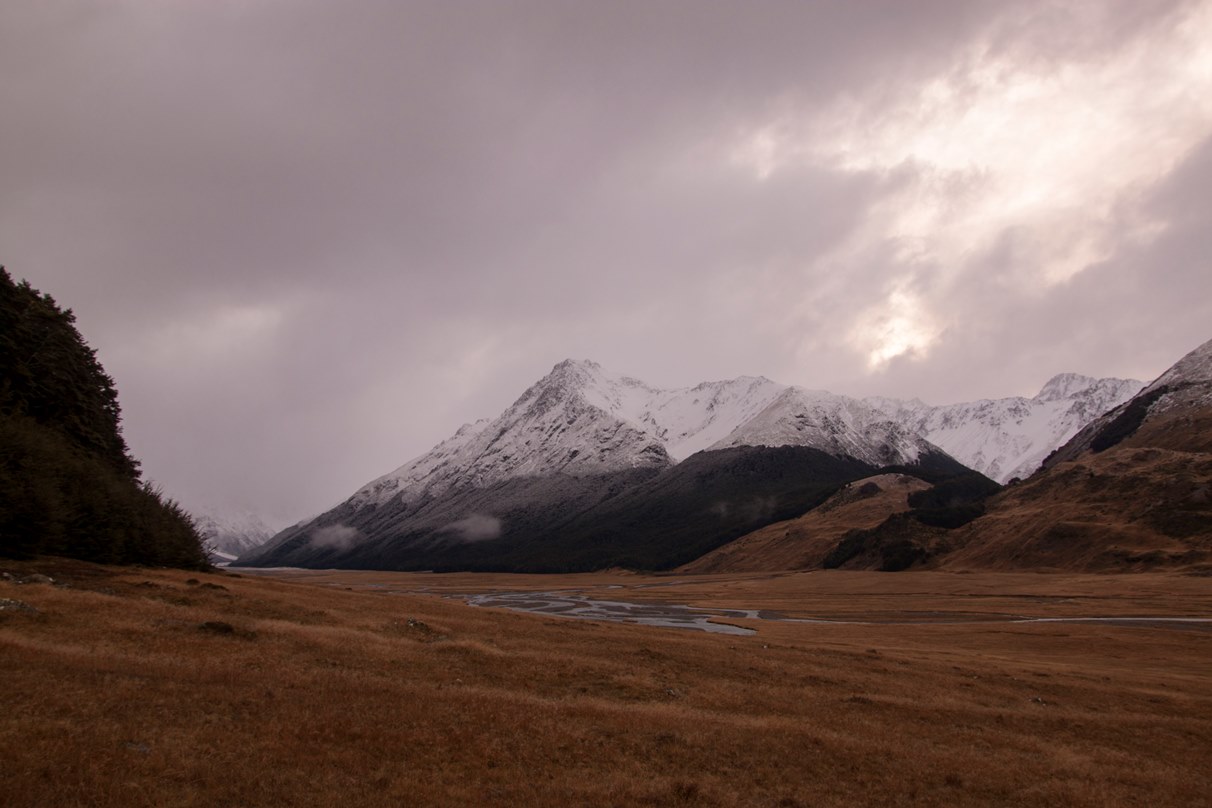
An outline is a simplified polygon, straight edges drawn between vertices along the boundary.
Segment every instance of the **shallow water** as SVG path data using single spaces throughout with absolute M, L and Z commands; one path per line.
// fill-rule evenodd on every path
M 619 622 L 738 635 L 754 635 L 754 630 L 717 621 L 729 618 L 801 623 L 844 625 L 912 625 L 966 623 L 1098 623 L 1145 628 L 1185 628 L 1212 630 L 1212 618 L 1204 617 L 1117 616 L 1105 617 L 1031 617 L 1009 614 L 914 613 L 906 619 L 888 618 L 865 620 L 858 619 L 792 618 L 775 611 L 750 609 L 715 609 L 672 604 L 642 603 L 591 598 L 575 592 L 560 591 L 556 592 L 501 592 L 457 596 L 476 606 L 503 608 L 562 617 Z
M 687 629 L 734 635 L 753 635 L 755 630 L 713 621 L 714 617 L 758 617 L 758 612 L 747 610 L 713 610 L 684 606 L 594 599 L 568 592 L 500 592 L 465 596 L 467 602 L 476 606 L 504 608 L 563 617 L 633 623 L 662 627 Z
M 1212 616 L 1084 616 L 1042 617 L 1008 613 L 965 611 L 899 611 L 842 617 L 791 617 L 774 610 L 696 607 L 677 604 L 643 603 L 593 598 L 572 590 L 540 591 L 505 591 L 477 594 L 452 594 L 439 592 L 430 587 L 400 587 L 384 583 L 369 583 L 358 587 L 390 594 L 424 594 L 461 599 L 472 605 L 510 609 L 567 618 L 630 623 L 734 635 L 751 635 L 757 633 L 752 629 L 723 622 L 729 619 L 738 619 L 830 625 L 905 625 L 1063 623 L 1089 623 L 1141 629 L 1180 629 L 1212 632 Z M 270 569 L 248 568 L 241 573 L 310 572 L 290 568 Z M 686 580 L 636 585 L 635 589 L 678 586 Z M 326 586 L 350 588 L 345 582 L 325 582 Z M 611 583 L 605 589 L 614 590 L 630 588 Z

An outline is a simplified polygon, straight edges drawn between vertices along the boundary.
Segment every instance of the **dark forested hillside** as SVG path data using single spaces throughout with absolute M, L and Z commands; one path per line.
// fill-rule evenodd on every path
M 802 446 L 761 447 L 743 446 L 697 453 L 667 469 L 634 469 L 614 474 L 578 477 L 555 475 L 508 480 L 485 489 L 469 487 L 432 500 L 413 503 L 397 502 L 360 510 L 341 505 L 316 522 L 290 528 L 236 563 L 245 566 L 294 566 L 378 569 L 565 573 L 590 571 L 615 566 L 644 570 L 672 569 L 770 523 L 798 516 L 823 502 L 843 484 L 881 471 L 868 463 Z M 491 514 L 500 533 L 490 540 L 469 540 L 451 532 L 450 525 L 473 514 Z M 914 472 L 933 481 L 971 472 L 942 453 L 922 456 Z M 373 538 L 351 545 L 337 539 L 357 532 Z
M 131 457 L 121 433 L 119 408 L 115 386 L 75 327 L 73 314 L 25 282 L 18 283 L 0 266 L 0 554 L 14 556 L 47 553 L 114 563 L 142 563 L 195 568 L 206 565 L 192 521 L 177 505 L 140 480 L 138 463 Z

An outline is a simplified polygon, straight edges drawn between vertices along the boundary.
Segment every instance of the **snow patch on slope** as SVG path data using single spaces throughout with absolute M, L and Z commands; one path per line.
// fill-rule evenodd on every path
M 740 446 L 803 446 L 818 449 L 833 455 L 847 455 L 874 465 L 911 463 L 933 448 L 924 440 L 863 401 L 822 391 L 793 387 L 786 389 L 761 412 L 710 448 L 717 449 Z
M 706 382 L 693 387 L 670 390 L 657 389 L 628 376 L 611 376 L 596 363 L 586 361 L 582 366 L 586 383 L 582 391 L 587 402 L 617 417 L 661 442 L 672 459 L 679 461 L 718 442 L 747 420 L 761 412 L 785 387 L 762 377 L 742 377 L 726 381 Z
M 1050 379 L 1034 398 L 1015 397 L 962 403 L 934 407 L 915 399 L 910 401 L 873 397 L 865 401 L 909 430 L 921 435 L 963 463 L 999 482 L 1030 475 L 1055 448 L 1063 444 L 1088 423 L 1136 394 L 1144 385 L 1140 381 L 1109 378 L 1098 379 L 1065 372 Z
M 1212 382 L 1212 340 L 1209 340 L 1186 355 L 1160 376 L 1146 388 L 1146 392 L 1162 386 L 1174 386 L 1182 384 L 1194 384 Z
M 194 524 L 213 563 L 229 563 L 242 554 L 262 545 L 273 535 L 273 531 L 255 514 L 245 511 L 233 512 L 212 508 L 193 515 Z
M 458 468 L 466 462 L 464 455 L 469 444 L 492 423 L 491 419 L 482 419 L 473 423 L 461 426 L 453 436 L 441 442 L 430 451 L 399 468 L 372 481 L 356 492 L 352 498 L 356 504 L 387 501 L 404 489 L 423 485 L 426 480 L 436 475 L 440 477 L 443 470 Z

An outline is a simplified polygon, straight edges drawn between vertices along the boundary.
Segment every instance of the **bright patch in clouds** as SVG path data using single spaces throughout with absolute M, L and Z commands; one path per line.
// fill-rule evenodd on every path
M 860 316 L 850 336 L 851 342 L 867 355 L 869 368 L 875 370 L 883 367 L 891 360 L 904 355 L 921 355 L 938 339 L 939 331 L 932 318 L 928 316 L 919 297 L 900 288 L 892 292 L 880 303 Z
M 1109 257 L 1125 242 L 1144 243 L 1157 235 L 1161 228 L 1134 211 L 1131 200 L 1169 173 L 1193 147 L 1212 134 L 1212 3 L 1203 3 L 1171 25 L 1125 43 L 1120 49 L 1063 62 L 994 51 L 988 42 L 977 42 L 954 69 L 901 92 L 893 101 L 846 100 L 822 111 L 789 110 L 749 130 L 728 155 L 762 181 L 797 164 L 827 165 L 841 170 L 907 178 L 879 204 L 850 245 L 889 243 L 903 281 L 926 278 L 930 296 L 943 296 L 966 272 L 987 271 L 993 254 L 1004 279 L 1042 294 Z M 926 351 L 940 332 L 923 301 L 899 290 L 861 316 L 851 343 L 865 351 L 872 369 L 901 354 Z M 857 264 L 859 251 L 829 257 L 831 264 Z

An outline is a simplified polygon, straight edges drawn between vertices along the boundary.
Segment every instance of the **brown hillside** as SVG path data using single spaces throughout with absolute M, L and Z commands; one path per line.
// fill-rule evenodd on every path
M 1076 460 L 1092 452 L 1097 453 L 1115 445 L 1148 446 L 1184 452 L 1212 452 L 1212 339 L 1186 355 L 1134 397 L 1093 421 L 1044 461 L 1045 468 Z
M 1151 447 L 1169 449 L 1179 452 L 1212 454 L 1212 406 L 1172 408 L 1160 412 L 1154 411 L 1135 433 L 1125 439 L 1121 445 L 1129 447 Z
M 988 569 L 1045 568 L 1077 571 L 1137 570 L 1163 566 L 1212 568 L 1212 454 L 1129 445 L 1145 437 L 1141 434 L 1117 447 L 1048 469 L 990 499 L 987 514 L 950 534 L 950 544 L 959 548 L 945 559 L 943 567 Z
M 1161 567 L 1212 571 L 1212 340 L 1186 355 L 1134 398 L 1095 420 L 1045 461 L 1043 470 L 987 501 L 987 514 L 946 536 L 948 545 L 958 548 L 942 560 L 941 566 L 952 568 L 1010 569 L 1022 568 L 1076 571 L 1140 570 Z
M 681 573 L 705 573 L 778 571 L 819 567 L 823 559 L 848 530 L 874 528 L 892 515 L 909 509 L 908 497 L 911 493 L 929 488 L 929 484 L 915 477 L 897 474 L 884 474 L 850 483 L 823 504 L 798 518 L 769 525 L 731 542 L 680 568 Z

